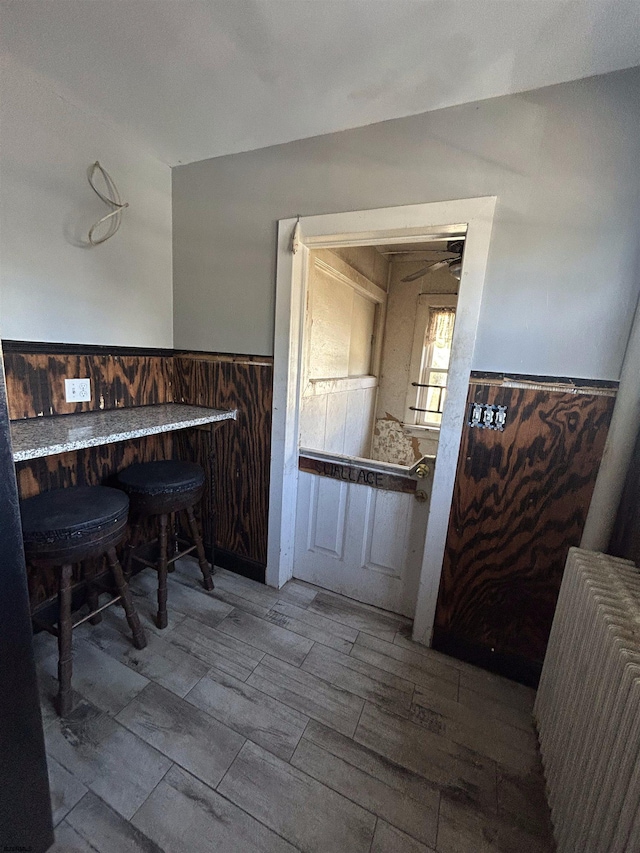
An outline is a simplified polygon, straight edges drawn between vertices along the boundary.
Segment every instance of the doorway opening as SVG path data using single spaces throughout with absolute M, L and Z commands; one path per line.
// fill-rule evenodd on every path
M 299 450 L 293 576 L 350 598 L 410 617 L 414 615 L 428 516 L 432 477 L 444 409 L 453 338 L 459 280 L 453 273 L 462 269 L 463 235 L 447 242 L 436 238 L 413 244 L 334 247 L 309 250 L 302 347 L 303 354 L 299 427 Z
M 300 447 L 388 463 L 411 468 L 423 458 L 435 459 L 445 403 L 465 238 L 446 241 L 436 238 L 414 244 L 338 247 L 310 250 L 303 339 L 304 356 L 300 410 Z
M 280 221 L 278 247 L 272 472 L 267 583 L 278 587 L 295 575 L 378 606 L 414 616 L 414 639 L 429 643 L 442 561 L 495 202 L 492 197 Z M 432 488 L 419 488 L 415 480 L 419 467 Z M 413 568 L 409 573 L 398 570 L 409 555 Z M 302 566 L 302 550 L 312 554 L 308 567 Z M 356 569 L 351 579 L 346 576 L 346 566 Z M 399 331 L 390 332 L 395 317 Z M 455 263 L 460 277 L 450 274 Z

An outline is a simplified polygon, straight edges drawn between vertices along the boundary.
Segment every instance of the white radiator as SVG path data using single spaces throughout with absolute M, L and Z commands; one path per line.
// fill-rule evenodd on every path
M 640 572 L 628 561 L 574 548 L 569 553 L 535 705 L 535 713 L 558 853 L 640 853 Z

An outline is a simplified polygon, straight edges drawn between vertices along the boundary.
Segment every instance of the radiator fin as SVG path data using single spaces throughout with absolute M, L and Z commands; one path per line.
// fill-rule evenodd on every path
M 558 853 L 640 853 L 640 573 L 630 561 L 573 548 L 569 553 L 534 709 Z

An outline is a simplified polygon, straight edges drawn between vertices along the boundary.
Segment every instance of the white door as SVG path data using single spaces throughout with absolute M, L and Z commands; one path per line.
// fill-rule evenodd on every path
M 301 468 L 298 481 L 294 565 L 294 576 L 351 598 L 411 617 L 414 612 L 423 553 L 429 504 L 428 495 L 430 479 L 414 480 L 402 466 L 381 465 L 338 455 L 301 451 Z M 310 472 L 314 468 L 322 473 Z

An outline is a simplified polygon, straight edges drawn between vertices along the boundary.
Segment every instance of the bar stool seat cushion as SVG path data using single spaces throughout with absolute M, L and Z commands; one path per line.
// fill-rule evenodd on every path
M 21 501 L 21 512 L 24 541 L 26 545 L 67 540 L 77 540 L 94 533 L 105 527 L 110 527 L 127 520 L 129 500 L 127 495 L 120 490 L 102 486 L 81 486 L 51 490 Z
M 132 464 L 118 475 L 118 483 L 128 494 L 157 495 L 165 495 L 178 494 L 200 488 L 205 483 L 205 473 L 202 467 L 197 464 L 178 460 L 166 460 L 153 462 Z

